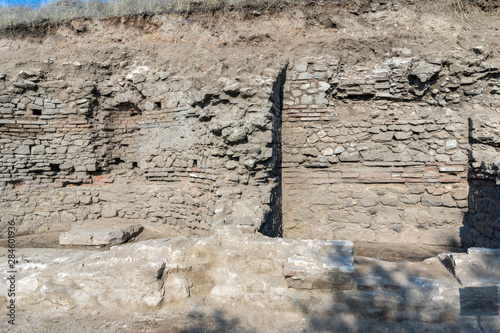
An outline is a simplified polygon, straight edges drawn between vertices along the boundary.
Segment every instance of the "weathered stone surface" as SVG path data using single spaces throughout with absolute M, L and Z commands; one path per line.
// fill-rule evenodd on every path
M 348 10 L 336 2 L 323 6 L 296 6 L 267 22 L 269 14 L 252 9 L 242 23 L 215 11 L 212 17 L 224 16 L 223 24 L 207 24 L 171 14 L 114 20 L 81 20 L 25 34 L 21 28 L 7 29 L 0 39 L 0 234 L 6 236 L 11 222 L 18 235 L 72 230 L 89 221 L 116 218 L 140 223 L 163 233 L 169 239 L 113 247 L 111 251 L 75 253 L 49 249 L 36 252 L 19 246 L 19 322 L 33 317 L 31 305 L 50 312 L 35 330 L 52 331 L 43 325 L 59 321 L 55 332 L 80 329 L 79 321 L 54 319 L 52 310 L 80 313 L 83 305 L 93 309 L 111 308 L 117 313 L 175 313 L 184 318 L 201 318 L 209 327 L 190 327 L 185 330 L 220 331 L 237 320 L 223 316 L 225 310 L 246 315 L 257 322 L 263 314 L 285 322 L 295 317 L 308 324 L 296 327 L 265 326 L 262 331 L 362 331 L 378 330 L 399 331 L 475 331 L 497 331 L 498 321 L 483 316 L 499 303 L 487 296 L 498 295 L 498 271 L 494 255 L 456 254 L 456 278 L 437 258 L 423 263 L 389 263 L 359 259 L 353 276 L 342 245 L 327 240 L 344 239 L 373 243 L 500 247 L 499 151 L 500 91 L 496 22 L 483 12 L 491 10 L 492 1 L 481 1 L 482 11 L 466 8 L 468 20 L 460 20 L 442 10 L 439 25 L 425 16 L 435 2 L 397 1 L 350 2 Z M 134 319 L 136 326 L 80 327 L 89 331 L 141 331 L 149 323 Z M 439 323 L 448 320 L 472 323 L 464 329 L 430 325 L 407 328 L 408 321 Z M 244 226 L 244 236 L 214 233 L 216 228 L 230 224 Z M 220 309 L 215 318 L 201 314 L 205 306 Z M 286 238 L 274 239 L 246 237 L 258 232 Z M 285 237 L 323 239 L 319 241 L 290 240 Z M 37 59 L 33 54 L 50 54 L 49 59 Z M 167 328 L 156 323 L 148 328 Z M 230 14 L 239 18 L 237 7 Z M 386 47 L 401 44 L 406 48 Z
M 428 81 L 433 75 L 437 73 L 441 70 L 441 66 L 440 65 L 432 64 L 429 63 L 424 61 L 420 61 L 422 62 L 417 63 L 412 69 L 411 73 L 416 76 L 417 76 L 420 81 L 420 82 L 424 83 Z
M 102 217 L 107 218 L 112 218 L 117 216 L 117 212 L 115 208 L 110 205 L 105 205 L 102 210 L 101 213 Z
M 143 227 L 139 225 L 130 225 L 128 226 L 117 226 L 101 228 L 81 228 L 62 233 L 59 239 L 59 243 L 62 245 L 98 245 L 121 244 L 126 242 L 140 233 L 143 229 Z
M 194 298 L 207 297 L 221 305 L 229 301 L 248 302 L 246 295 L 250 292 L 267 304 L 285 305 L 294 290 L 315 289 L 341 290 L 353 288 L 353 243 L 346 241 L 295 240 L 272 239 L 262 236 L 244 233 L 245 229 L 224 228 L 219 229 L 218 234 L 205 238 L 177 238 L 153 240 L 126 245 L 116 246 L 105 252 L 81 251 L 49 249 L 42 256 L 37 250 L 29 249 L 20 251 L 19 256 L 25 259 L 18 267 L 20 274 L 19 286 L 26 292 L 19 296 L 19 300 L 33 305 L 42 304 L 64 305 L 82 307 L 90 306 L 145 310 L 175 304 L 184 304 Z M 271 299 L 268 295 L 277 288 L 283 291 Z M 6 289 L 1 289 L 0 297 L 6 298 Z M 112 283 L 120 275 L 120 284 Z
M 356 162 L 360 160 L 360 153 L 357 151 L 348 150 L 340 154 L 339 159 L 343 162 Z
M 407 320 L 435 323 L 458 320 L 465 310 L 474 308 L 473 304 L 487 310 L 498 310 L 498 301 L 492 288 L 497 288 L 498 251 L 477 248 L 469 249 L 468 253 L 445 254 L 419 262 L 391 262 L 359 257 L 354 267 L 352 242 L 343 241 L 295 240 L 273 239 L 246 233 L 246 229 L 222 227 L 217 234 L 206 238 L 177 238 L 153 240 L 132 244 L 115 246 L 106 252 L 45 249 L 43 253 L 35 249 L 20 249 L 19 254 L 23 261 L 17 266 L 21 277 L 17 284 L 27 292 L 19 294 L 19 300 L 35 308 L 57 306 L 75 307 L 79 310 L 90 306 L 99 312 L 109 306 L 115 309 L 139 310 L 145 313 L 174 308 L 183 313 L 194 302 L 201 305 L 218 307 L 230 304 L 244 304 L 247 309 L 260 309 L 264 305 L 270 308 L 287 309 L 291 299 L 300 299 L 302 308 L 322 316 L 336 309 L 342 313 L 346 311 L 373 318 L 384 316 L 394 321 Z M 7 288 L 0 288 L 0 299 L 6 299 Z M 120 277 L 120 284 L 115 284 L 117 273 Z M 475 288 L 478 293 L 465 293 Z M 489 295 L 479 292 L 490 289 Z
M 405 228 L 389 224 L 384 218 L 393 218 L 403 225 L 419 226 L 414 242 L 425 237 L 433 241 L 444 240 L 440 228 L 448 225 L 456 231 L 464 224 L 471 237 L 483 245 L 498 246 L 496 185 L 500 182 L 498 174 L 498 66 L 493 53 L 464 50 L 442 51 L 393 49 L 383 57 L 376 56 L 352 63 L 345 57 L 326 53 L 282 58 L 263 68 L 250 66 L 243 68 L 225 61 L 204 71 L 195 71 L 179 62 L 177 75 L 155 61 L 135 61 L 136 53 L 103 52 L 96 62 L 52 62 L 50 71 L 31 61 L 16 66 L 7 61 L 0 82 L 0 168 L 1 210 L 13 218 L 23 233 L 32 233 L 38 230 L 70 230 L 74 225 L 100 218 L 140 219 L 171 235 L 207 235 L 214 224 L 227 223 L 251 225 L 257 230 L 271 230 L 264 225 L 273 225 L 274 235 L 291 232 L 296 237 L 316 238 L 318 234 L 333 239 L 339 230 L 353 240 L 360 240 L 368 233 L 372 241 L 398 241 Z M 418 198 L 409 192 L 415 183 L 422 184 L 427 193 Z M 376 205 L 365 206 L 359 194 L 369 192 Z M 421 219 L 412 214 L 395 214 L 392 208 L 412 212 L 421 209 Z M 339 200 L 319 200 L 313 193 L 327 193 L 326 198 L 339 196 Z M 436 213 L 435 208 L 441 209 L 434 222 L 426 218 Z M 303 224 L 297 225 L 297 216 L 307 217 Z M 466 192 L 467 196 L 453 196 L 454 191 Z M 237 202 L 244 202 L 248 209 L 239 209 Z M 288 199 L 293 191 L 301 200 Z M 6 234 L 6 226 L 0 225 L 0 233 Z
M 442 205 L 442 201 L 440 197 L 426 193 L 422 195 L 421 199 L 424 206 L 440 206 Z

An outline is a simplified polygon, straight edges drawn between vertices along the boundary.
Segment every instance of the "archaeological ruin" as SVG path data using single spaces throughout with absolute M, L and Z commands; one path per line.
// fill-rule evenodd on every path
M 499 329 L 498 308 L 500 228 L 500 26 L 493 13 L 474 9 L 487 23 L 479 27 L 448 14 L 432 30 L 403 22 L 417 19 L 413 1 L 368 1 L 369 7 L 290 7 L 284 15 L 260 13 L 244 18 L 213 13 L 211 18 L 173 14 L 106 19 L 82 19 L 34 30 L 10 29 L 0 39 L 0 238 L 9 239 L 9 226 L 15 226 L 16 238 L 57 234 L 58 244 L 41 248 L 17 245 L 17 307 L 31 309 L 47 308 L 126 311 L 189 313 L 222 307 L 228 312 L 231 304 L 247 313 L 246 326 L 263 312 L 281 316 L 280 328 L 307 317 L 306 330 L 362 329 L 356 320 L 339 323 L 333 319 L 352 315 L 398 322 L 429 323 L 437 325 L 468 325 L 463 318 L 483 316 L 483 332 Z M 396 248 L 407 246 L 440 248 L 445 254 L 418 262 L 390 262 L 355 256 L 357 243 Z M 6 286 L 0 288 L 1 305 L 9 303 Z M 141 231 L 155 233 L 154 239 L 140 239 Z M 258 331 L 280 331 L 260 322 Z M 462 249 L 450 256 L 448 249 Z
M 500 246 L 498 184 L 499 117 L 495 111 L 500 105 L 499 66 L 479 49 L 473 56 L 453 52 L 414 58 L 402 48 L 399 55 L 370 66 L 347 67 L 338 59 L 325 57 L 298 59 L 276 69 L 269 68 L 261 75 L 246 74 L 232 78 L 221 77 L 213 86 L 203 86 L 200 79 L 174 77 L 144 65 L 129 65 L 119 59 L 97 63 L 65 63 L 57 70 L 25 69 L 3 76 L 1 101 L 2 165 L 2 220 L 14 220 L 20 233 L 67 230 L 86 221 L 104 218 L 140 219 L 170 235 L 207 235 L 214 225 L 249 225 L 270 237 L 337 239 L 383 243 L 481 246 L 495 248 Z M 490 109 L 477 111 L 477 103 Z

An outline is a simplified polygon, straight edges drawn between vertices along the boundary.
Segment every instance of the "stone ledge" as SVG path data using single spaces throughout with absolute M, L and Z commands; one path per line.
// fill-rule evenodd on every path
M 118 226 L 101 228 L 77 229 L 62 233 L 59 239 L 59 243 L 62 245 L 78 245 L 93 246 L 100 245 L 121 244 L 126 242 L 140 233 L 143 229 L 143 227 L 139 225 L 130 225 L 128 226 Z

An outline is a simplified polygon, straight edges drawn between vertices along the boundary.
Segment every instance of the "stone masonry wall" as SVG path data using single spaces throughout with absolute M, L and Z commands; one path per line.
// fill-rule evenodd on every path
M 415 56 L 407 49 L 393 49 L 390 56 L 379 63 L 351 66 L 336 58 L 308 58 L 266 69 L 261 74 L 241 72 L 234 78 L 224 77 L 222 68 L 196 77 L 176 77 L 162 70 L 161 64 L 129 63 L 123 52 L 111 52 L 105 62 L 63 63 L 56 59 L 4 69 L 0 76 L 0 204 L 2 222 L 15 220 L 20 233 L 67 230 L 78 224 L 103 218 L 135 220 L 172 235 L 207 235 L 215 225 L 228 224 L 249 225 L 267 235 L 297 238 L 347 239 L 352 241 L 446 245 L 464 244 L 498 246 L 498 119 L 500 100 L 500 68 L 478 47 L 469 53 L 453 52 Z
M 476 246 L 494 248 L 500 248 L 500 176 L 499 172 L 500 164 L 500 129 L 498 123 L 500 119 L 497 115 L 490 114 L 486 115 L 476 115 L 471 118 L 471 138 L 472 148 L 469 175 L 470 194 L 469 195 L 469 208 L 464 221 L 464 226 L 461 233 L 463 236 L 465 245 L 470 246 Z
M 408 49 L 393 49 L 393 56 L 382 63 L 370 66 L 349 67 L 334 58 L 309 58 L 296 61 L 288 67 L 283 116 L 283 174 L 284 210 L 283 227 L 285 237 L 302 238 L 346 239 L 365 242 L 411 243 L 442 245 L 459 245 L 464 238 L 460 231 L 470 202 L 468 180 L 470 143 L 469 132 L 469 118 L 473 112 L 495 112 L 500 105 L 498 65 L 487 60 L 487 56 L 478 51 L 474 57 L 454 53 L 413 57 Z M 481 191 L 490 204 L 498 195 L 498 187 Z M 475 219 L 485 220 L 486 216 L 476 216 Z
M 228 223 L 252 225 L 258 230 L 270 211 L 269 205 L 274 185 L 277 156 L 273 151 L 273 119 L 279 110 L 273 110 L 273 85 L 279 75 L 278 71 L 270 69 L 262 76 L 247 74 L 233 79 L 221 78 L 203 86 L 204 78 L 180 78 L 146 64 L 132 65 L 119 53 L 109 55 L 109 61 L 84 63 L 60 63 L 54 58 L 37 67 L 7 68 L 0 76 L 0 206 L 2 222 L 15 220 L 20 233 L 69 230 L 78 224 L 102 218 L 135 219 L 171 234 L 207 234 L 214 223 Z M 6 235 L 3 227 L 0 233 Z

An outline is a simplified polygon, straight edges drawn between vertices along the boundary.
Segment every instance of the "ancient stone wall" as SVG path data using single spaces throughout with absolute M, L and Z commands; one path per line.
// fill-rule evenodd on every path
M 498 195 L 498 188 L 494 185 L 481 189 L 479 198 L 474 189 L 469 197 L 468 175 L 471 146 L 469 142 L 469 118 L 475 108 L 491 110 L 500 107 L 498 64 L 491 63 L 479 52 L 473 60 L 464 55 L 460 58 L 455 54 L 429 55 L 425 57 L 411 57 L 410 51 L 394 49 L 395 56 L 375 65 L 354 67 L 346 66 L 339 59 L 310 58 L 293 62 L 287 75 L 283 116 L 283 158 L 284 218 L 283 227 L 285 237 L 339 239 L 372 242 L 394 242 L 445 245 L 458 245 L 462 241 L 460 231 L 469 202 L 475 199 L 484 214 L 473 218 L 490 222 L 496 208 L 485 211 L 484 206 L 497 207 L 493 202 Z
M 471 127 L 471 142 L 472 146 L 471 159 L 469 173 L 469 183 L 470 187 L 469 200 L 469 209 L 464 220 L 464 226 L 461 233 L 466 246 L 477 246 L 493 248 L 500 248 L 500 179 L 499 175 L 500 159 L 500 135 L 498 123 L 500 119 L 498 115 L 490 114 L 487 115 L 477 115 L 473 116 L 470 123 Z
M 273 188 L 279 151 L 273 148 L 278 137 L 273 134 L 273 127 L 279 118 L 279 98 L 273 103 L 273 86 L 279 73 L 270 69 L 267 77 L 247 75 L 232 79 L 221 78 L 210 86 L 202 86 L 203 79 L 177 78 L 156 68 L 129 65 L 116 60 L 112 63 L 46 63 L 42 69 L 8 70 L 1 76 L 0 115 L 0 177 L 2 221 L 15 220 L 20 233 L 67 230 L 85 221 L 106 218 L 138 219 L 171 234 L 206 234 L 214 223 L 252 224 L 258 229 L 267 217 L 273 219 L 269 205 Z
M 407 49 L 392 49 L 392 55 L 379 63 L 353 66 L 333 57 L 306 58 L 269 68 L 258 75 L 250 72 L 228 79 L 221 72 L 192 77 L 176 77 L 156 66 L 130 64 L 119 56 L 111 62 L 59 63 L 54 59 L 38 67 L 8 69 L 0 77 L 0 177 L 2 221 L 15 220 L 20 232 L 65 231 L 82 222 L 104 218 L 133 219 L 170 234 L 205 235 L 217 224 L 249 225 L 267 235 L 300 238 L 346 239 L 355 241 L 447 245 L 460 244 L 498 246 L 498 144 L 497 121 L 492 118 L 500 107 L 499 66 L 479 47 L 474 54 L 454 52 L 414 56 Z

